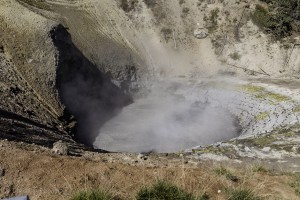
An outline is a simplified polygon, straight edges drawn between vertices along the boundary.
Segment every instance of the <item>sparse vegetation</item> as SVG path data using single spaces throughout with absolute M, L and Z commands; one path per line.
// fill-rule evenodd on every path
M 172 37 L 172 32 L 173 32 L 171 28 L 167 28 L 165 27 L 161 29 L 161 33 L 162 33 L 167 43 Z
M 139 191 L 136 198 L 138 200 L 196 200 L 196 199 L 192 194 L 188 193 L 182 189 L 171 183 L 163 181 L 160 181 L 149 187 L 146 187 Z
M 286 96 L 279 94 L 270 92 L 266 92 L 264 93 L 258 94 L 257 93 L 256 98 L 264 99 L 268 99 L 275 102 L 279 102 L 286 101 L 290 100 L 290 98 Z
M 255 195 L 252 190 L 246 189 L 235 189 L 233 190 L 229 190 L 229 196 L 228 200 L 259 200 L 262 198 L 255 196 Z
M 294 112 L 300 112 L 300 105 L 299 105 L 295 107 L 293 109 Z
M 157 4 L 157 0 L 144 0 L 144 2 L 149 8 L 153 7 Z
M 138 0 L 120 0 L 120 6 L 124 11 L 128 13 L 129 12 L 135 9 L 136 6 L 138 2 Z
M 240 87 L 242 88 L 241 89 L 251 93 L 260 93 L 265 91 L 265 89 L 263 87 L 251 85 L 244 85 Z
M 233 175 L 230 171 L 225 168 L 225 167 L 222 166 L 213 170 L 219 175 L 225 176 L 228 180 L 230 180 L 234 182 L 238 182 L 238 180 L 239 180 L 237 176 Z
M 272 135 L 267 135 L 265 136 L 261 136 L 253 139 L 253 141 L 254 145 L 259 146 L 261 148 L 263 148 L 267 146 L 272 144 L 272 143 L 276 141 L 276 137 L 275 139 Z
M 182 9 L 182 17 L 185 18 L 188 14 L 190 10 L 189 8 L 185 7 Z
M 266 112 L 262 112 L 258 114 L 255 118 L 257 121 L 261 121 L 267 119 L 269 117 L 269 113 L 265 111 Z
M 261 165 L 255 165 L 252 170 L 253 170 L 253 172 L 263 173 L 267 173 L 270 171 L 263 166 Z
M 234 53 L 229 54 L 230 58 L 232 58 L 234 60 L 238 60 L 242 57 L 241 56 L 238 52 L 234 52 Z
M 179 0 L 179 4 L 181 5 L 185 3 L 185 0 Z
M 208 29 L 209 33 L 210 33 L 214 32 L 217 28 L 218 26 L 218 22 L 219 12 L 220 12 L 219 8 L 218 8 L 211 10 L 210 13 L 208 17 L 205 14 L 204 20 L 207 23 L 206 28 Z
M 255 97 L 261 99 L 267 99 L 274 102 L 275 103 L 277 102 L 288 101 L 291 99 L 289 97 L 284 95 L 267 91 L 262 87 L 258 86 L 248 85 L 244 85 L 240 87 L 240 89 L 251 93 L 255 93 Z
M 295 194 L 296 192 L 297 196 L 300 196 L 300 175 L 296 175 L 298 176 L 295 176 L 295 180 L 291 183 L 291 187 L 293 187 L 295 191 Z
M 260 0 L 265 3 L 264 5 L 258 4 L 253 12 L 252 17 L 253 22 L 261 28 L 266 32 L 271 34 L 277 39 L 281 39 L 292 34 L 294 32 L 300 32 L 300 2 L 297 0 Z
M 98 190 L 94 191 L 90 191 L 80 192 L 79 193 L 74 195 L 70 200 L 119 200 L 119 198 L 115 197 L 111 194 L 107 192 Z

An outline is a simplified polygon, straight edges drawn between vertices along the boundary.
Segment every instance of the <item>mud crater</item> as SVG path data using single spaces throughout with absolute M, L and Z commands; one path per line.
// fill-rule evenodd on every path
M 211 89 L 208 82 L 201 81 L 197 83 L 189 82 L 185 80 L 175 79 L 166 81 L 159 80 L 147 82 L 147 87 L 139 93 L 135 94 L 134 102 L 128 106 L 123 108 L 118 115 L 105 123 L 99 130 L 99 134 L 94 143 L 94 148 L 100 148 L 111 151 L 124 152 L 145 152 L 149 151 L 162 152 L 175 152 L 180 151 L 200 145 L 206 145 L 226 140 L 237 137 L 241 134 L 242 128 L 237 117 L 233 114 L 223 105 L 215 103 L 207 94 Z

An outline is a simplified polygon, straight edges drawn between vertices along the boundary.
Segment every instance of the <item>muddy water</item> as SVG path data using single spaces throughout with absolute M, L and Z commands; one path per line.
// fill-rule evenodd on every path
M 94 143 L 94 147 L 112 151 L 140 152 L 153 150 L 159 152 L 174 152 L 200 145 L 209 144 L 237 137 L 239 133 L 239 129 L 236 125 L 236 119 L 228 111 L 221 107 L 213 104 L 205 97 L 206 89 L 194 84 L 175 81 L 166 82 L 159 81 L 154 83 L 147 84 L 151 86 L 147 88 L 148 92 L 136 98 L 134 103 L 128 106 L 117 116 L 108 122 L 99 130 L 99 134 Z

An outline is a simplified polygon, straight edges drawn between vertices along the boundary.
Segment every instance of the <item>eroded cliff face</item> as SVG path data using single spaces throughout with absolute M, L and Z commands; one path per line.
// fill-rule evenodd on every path
M 297 56 L 299 52 L 299 39 L 297 35 L 293 35 L 279 42 L 274 40 L 253 24 L 251 17 L 259 1 L 238 1 L 234 0 L 226 1 L 212 0 L 202 1 L 165 1 L 161 0 L 145 1 L 141 0 L 137 1 L 130 0 L 122 1 L 117 0 L 113 1 L 105 0 L 101 1 L 48 1 L 42 3 L 59 16 L 59 20 L 69 29 L 75 43 L 83 52 L 86 56 L 105 71 L 110 71 L 115 79 L 123 79 L 124 65 L 134 65 L 138 69 L 140 77 L 165 76 L 206 76 L 218 73 L 235 74 L 239 76 L 255 76 L 259 75 L 277 77 L 296 75 L 299 71 L 299 60 Z
M 53 142 L 59 139 L 74 143 L 71 136 L 75 133 L 76 119 L 84 122 L 77 127 L 80 133 L 77 137 L 83 142 L 89 137 L 95 138 L 99 127 L 132 101 L 131 95 L 150 80 L 180 77 L 187 80 L 217 75 L 234 76 L 241 78 L 258 77 L 272 78 L 293 77 L 298 78 L 300 67 L 298 37 L 294 35 L 280 42 L 274 40 L 254 25 L 250 17 L 258 1 L 220 1 L 195 1 L 189 0 L 181 1 L 145 0 L 131 1 L 106 0 L 98 1 L 67 1 L 3 0 L 0 4 L 0 47 L 1 69 L 1 115 L 2 137 L 30 141 L 51 146 Z M 101 124 L 92 122 L 101 119 Z M 21 137 L 16 133 L 25 132 Z M 11 127 L 20 127 L 13 131 Z

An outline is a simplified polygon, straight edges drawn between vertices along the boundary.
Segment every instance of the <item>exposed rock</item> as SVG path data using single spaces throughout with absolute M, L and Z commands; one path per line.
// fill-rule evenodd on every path
M 199 39 L 203 39 L 207 37 L 208 36 L 208 32 L 203 28 L 199 28 L 193 31 L 195 32 L 193 34 L 195 38 Z
M 270 152 L 271 148 L 269 147 L 265 147 L 261 150 L 264 152 Z
M 244 149 L 245 151 L 246 152 L 250 152 L 252 150 L 248 147 L 246 145 Z
M 5 174 L 5 169 L 0 168 L 0 178 L 4 176 Z
M 137 158 L 143 160 L 147 160 L 148 158 L 148 156 L 143 154 L 138 154 Z
M 68 145 L 65 143 L 61 141 L 59 141 L 53 144 L 53 148 L 52 151 L 57 154 L 62 155 L 68 155 L 69 149 L 68 150 Z

